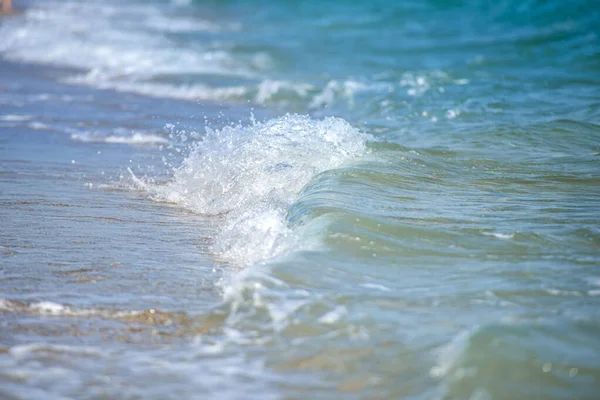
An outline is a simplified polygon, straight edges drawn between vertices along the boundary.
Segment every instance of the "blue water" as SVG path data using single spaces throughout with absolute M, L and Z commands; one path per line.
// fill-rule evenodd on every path
M 594 1 L 259 1 L 30 1 L 15 2 L 22 12 L 0 18 L 0 398 L 19 398 L 228 398 L 596 399 L 600 388 L 600 9 Z

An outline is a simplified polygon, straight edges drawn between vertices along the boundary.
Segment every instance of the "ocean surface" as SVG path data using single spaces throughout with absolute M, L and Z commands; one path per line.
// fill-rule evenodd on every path
M 600 399 L 600 8 L 597 1 L 486 0 L 220 1 L 14 0 L 21 13 L 0 18 L 0 399 Z

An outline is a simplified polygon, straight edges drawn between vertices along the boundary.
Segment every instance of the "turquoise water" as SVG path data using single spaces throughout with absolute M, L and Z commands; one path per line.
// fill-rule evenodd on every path
M 7 398 L 227 398 L 596 399 L 600 388 L 600 8 L 592 1 L 345 1 L 129 1 L 23 1 L 24 13 L 0 19 L 0 361 L 0 394 Z

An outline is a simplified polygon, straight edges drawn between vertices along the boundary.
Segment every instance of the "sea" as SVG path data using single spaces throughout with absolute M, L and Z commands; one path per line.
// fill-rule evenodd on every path
M 145 0 L 13 0 L 17 13 L 0 17 L 0 399 L 438 399 L 443 400 L 600 399 L 600 7 L 597 0 Z

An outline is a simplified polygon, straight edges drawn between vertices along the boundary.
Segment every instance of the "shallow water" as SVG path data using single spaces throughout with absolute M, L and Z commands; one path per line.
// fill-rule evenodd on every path
M 27 1 L 24 14 L 0 20 L 0 203 L 0 394 L 6 398 L 319 398 L 514 399 L 519 398 L 594 399 L 600 390 L 600 80 L 599 12 L 592 2 L 409 2 L 205 2 Z

